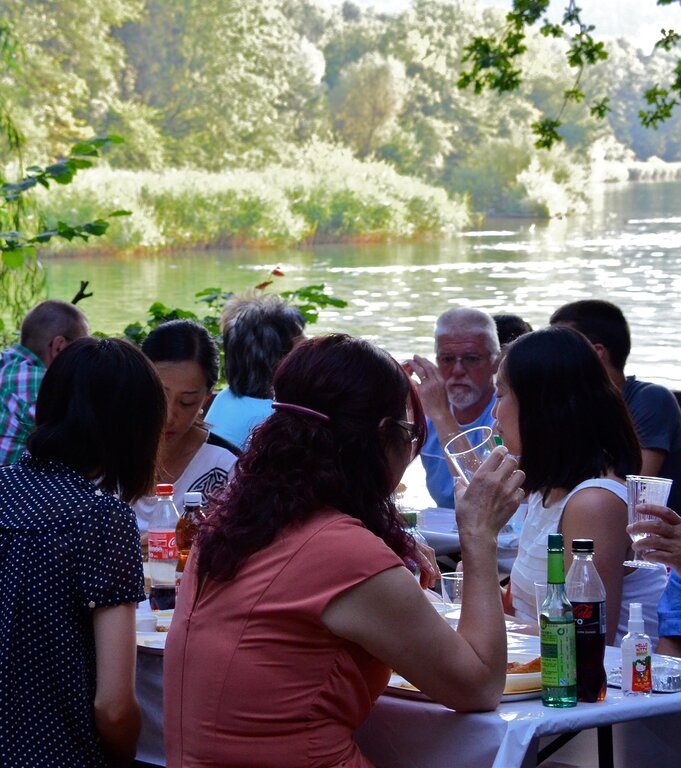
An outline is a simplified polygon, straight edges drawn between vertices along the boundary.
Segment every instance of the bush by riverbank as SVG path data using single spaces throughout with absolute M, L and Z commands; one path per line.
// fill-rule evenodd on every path
M 413 178 L 402 176 L 384 162 L 359 162 L 348 150 L 317 143 L 284 165 L 271 166 L 257 171 L 240 170 L 220 172 L 170 169 L 161 172 L 113 170 L 105 167 L 83 171 L 71 186 L 54 189 L 39 203 L 49 226 L 61 219 L 76 221 L 91 220 L 120 208 L 130 210 L 131 216 L 113 220 L 106 235 L 109 248 L 163 248 L 256 246 L 265 247 L 319 242 L 405 239 L 427 234 L 439 236 L 463 229 L 470 220 L 466 198 L 451 199 L 445 191 Z M 77 242 L 59 248 L 86 247 Z

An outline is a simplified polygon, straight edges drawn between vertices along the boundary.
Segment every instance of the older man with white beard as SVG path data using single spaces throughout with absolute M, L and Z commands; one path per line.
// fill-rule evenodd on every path
M 418 377 L 417 389 L 427 418 L 428 435 L 420 455 L 426 472 L 427 490 L 439 507 L 454 507 L 453 467 L 445 457 L 443 447 L 455 435 L 470 428 L 494 425 L 492 410 L 496 400 L 494 377 L 498 366 L 500 349 L 494 320 L 489 314 L 474 309 L 461 308 L 446 311 L 437 320 L 435 330 L 435 348 L 437 365 L 417 355 L 405 364 L 406 370 Z

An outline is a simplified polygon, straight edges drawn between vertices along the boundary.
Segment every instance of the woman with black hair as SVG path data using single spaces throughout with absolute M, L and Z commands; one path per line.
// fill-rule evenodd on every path
M 176 502 L 181 505 L 185 492 L 201 492 L 206 500 L 227 482 L 236 459 L 234 451 L 239 451 L 212 434 L 203 419 L 203 408 L 219 376 L 219 351 L 213 338 L 206 328 L 193 320 L 181 319 L 166 322 L 155 328 L 144 340 L 141 349 L 154 365 L 163 385 L 167 400 L 167 419 L 161 442 L 155 480 L 160 483 L 173 483 Z M 156 501 L 156 496 L 142 497 L 134 506 L 141 533 L 146 534 Z
M 629 414 L 619 392 L 613 386 L 594 348 L 581 333 L 565 327 L 553 327 L 523 335 L 509 346 L 498 373 L 495 413 L 498 431 L 510 453 L 518 455 L 526 477 L 524 487 L 529 494 L 527 515 L 520 536 L 518 555 L 511 573 L 512 602 L 516 615 L 527 620 L 536 618 L 534 582 L 546 582 L 547 534 L 562 531 L 565 540 L 566 568 L 571 564 L 571 539 L 586 538 L 594 539 L 594 561 L 607 591 L 607 643 L 618 643 L 627 631 L 628 606 L 631 601 L 643 603 L 647 633 L 656 637 L 657 620 L 655 609 L 666 582 L 666 574 L 660 570 L 624 568 L 623 561 L 631 557 L 631 540 L 627 533 L 627 492 L 622 476 L 640 471 L 640 448 Z
M 58 355 L 46 371 L 37 400 L 35 430 L 28 439 L 28 449 L 17 464 L 0 468 L 0 741 L 1 766 L 96 767 L 122 763 L 133 759 L 140 723 L 139 709 L 135 697 L 135 604 L 145 599 L 139 536 L 134 514 L 129 505 L 152 487 L 158 444 L 165 417 L 165 401 L 162 386 L 151 364 L 134 346 L 121 340 L 86 338 L 71 343 Z
M 367 342 L 339 334 L 300 342 L 280 364 L 274 377 L 275 413 L 254 432 L 249 449 L 238 459 L 235 476 L 202 526 L 190 557 L 166 647 L 164 663 L 166 753 L 170 768 L 206 765 L 255 766 L 259 768 L 370 767 L 351 737 L 387 683 L 392 667 L 436 700 L 460 710 L 493 709 L 499 701 L 506 675 L 506 633 L 497 578 L 496 535 L 520 502 L 523 476 L 502 446 L 496 450 L 481 469 L 456 507 L 463 559 L 468 564 L 459 630 L 454 632 L 436 612 L 403 562 L 414 554 L 414 543 L 402 528 L 392 494 L 405 469 L 423 445 L 425 421 L 418 397 L 405 372 L 392 357 Z

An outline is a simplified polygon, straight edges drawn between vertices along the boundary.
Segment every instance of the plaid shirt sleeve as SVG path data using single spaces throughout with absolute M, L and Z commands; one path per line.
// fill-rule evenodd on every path
M 15 345 L 4 354 L 0 371 L 0 465 L 15 463 L 20 457 L 25 447 L 27 439 L 35 424 L 35 409 L 38 393 L 45 371 L 44 365 L 29 351 L 19 345 Z

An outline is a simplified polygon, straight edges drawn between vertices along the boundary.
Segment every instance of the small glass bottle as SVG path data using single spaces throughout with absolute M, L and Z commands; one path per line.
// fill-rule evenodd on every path
M 642 605 L 638 603 L 630 603 L 629 610 L 628 633 L 623 637 L 621 645 L 622 661 L 622 692 L 626 695 L 638 695 L 649 696 L 652 692 L 651 651 L 651 640 L 644 630 L 644 621 L 642 615 Z
M 575 621 L 577 680 L 577 696 L 579 701 L 592 702 L 604 700 L 607 688 L 607 678 L 604 665 L 604 659 L 606 643 L 606 594 L 604 585 L 593 562 L 594 546 L 592 539 L 573 539 L 572 544 L 573 561 L 566 577 L 566 592 L 571 604 Z
M 541 608 L 540 619 L 542 704 L 549 707 L 571 707 L 577 704 L 575 627 L 572 607 L 566 595 L 563 540 L 562 534 L 549 534 L 548 539 L 547 574 L 547 595 Z
M 205 514 L 203 508 L 203 497 L 201 492 L 187 492 L 184 496 L 183 512 L 178 521 L 176 529 L 176 541 L 178 556 L 175 577 L 176 593 L 179 591 L 185 567 L 197 529 L 198 523 L 205 519 Z

